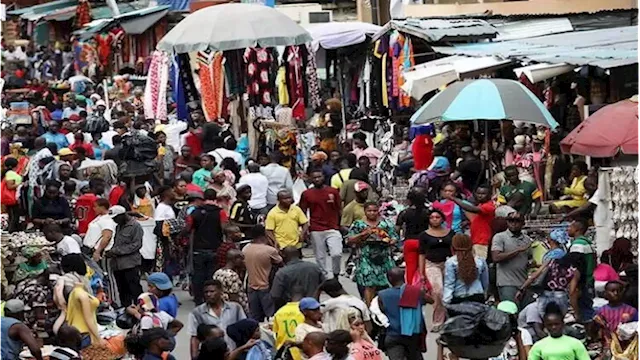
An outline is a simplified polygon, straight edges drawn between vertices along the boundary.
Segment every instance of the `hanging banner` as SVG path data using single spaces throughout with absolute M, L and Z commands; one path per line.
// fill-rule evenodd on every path
M 259 4 L 264 5 L 270 7 L 274 7 L 275 5 L 275 0 L 241 0 L 241 3 L 250 4 Z

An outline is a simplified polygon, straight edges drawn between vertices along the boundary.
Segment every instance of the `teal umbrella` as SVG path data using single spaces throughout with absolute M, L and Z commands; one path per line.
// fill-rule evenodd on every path
M 504 79 L 480 79 L 476 80 L 467 80 L 454 83 L 441 92 L 437 94 L 413 114 L 410 121 L 414 124 L 422 124 L 437 121 L 499 120 L 511 120 L 547 126 L 552 129 L 556 128 L 558 124 L 540 100 L 523 85 L 516 81 Z

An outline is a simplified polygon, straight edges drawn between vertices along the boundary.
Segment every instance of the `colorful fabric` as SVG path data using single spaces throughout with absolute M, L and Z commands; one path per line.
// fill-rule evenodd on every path
M 224 293 L 223 297 L 225 301 L 230 301 L 230 295 L 234 295 L 237 296 L 238 302 L 242 307 L 247 315 L 249 313 L 248 302 L 248 298 L 243 286 L 243 283 L 239 275 L 233 269 L 223 268 L 216 271 L 213 276 L 213 279 L 220 281 L 222 285 L 222 289 Z
M 76 8 L 76 13 L 74 23 L 74 28 L 78 29 L 83 27 L 87 23 L 91 22 L 91 8 L 88 0 L 80 0 Z
M 305 108 L 303 78 L 302 70 L 303 62 L 300 46 L 291 46 L 286 48 L 283 55 L 287 62 L 287 82 L 289 93 L 289 105 L 293 111 L 293 118 L 297 120 L 305 120 Z
M 317 109 L 321 107 L 322 101 L 320 95 L 320 89 L 317 72 L 317 65 L 315 55 L 310 46 L 307 46 L 308 60 L 306 69 L 307 87 L 308 91 L 309 103 L 312 109 Z
M 145 87 L 144 114 L 147 119 L 167 120 L 167 106 L 166 99 L 169 76 L 169 59 L 165 52 L 155 51 L 151 55 L 151 61 L 147 78 L 147 82 Z
M 381 221 L 373 231 L 373 232 L 361 245 L 361 251 L 355 276 L 355 282 L 359 285 L 367 287 L 378 287 L 389 286 L 386 273 L 395 266 L 391 254 L 391 243 L 398 240 L 398 236 L 395 230 L 395 226 L 387 221 Z M 349 236 L 354 236 L 359 234 L 370 227 L 364 220 L 357 220 L 351 226 L 349 230 Z
M 193 73 L 191 68 L 190 59 L 188 54 L 178 54 L 177 59 L 179 69 L 178 74 L 180 77 L 181 83 L 183 87 L 186 104 L 191 111 L 199 108 L 200 96 L 194 82 L 193 77 Z
M 247 83 L 247 93 L 249 96 L 249 102 L 251 106 L 261 105 L 266 106 L 270 106 L 272 102 L 271 94 L 273 86 L 271 84 L 269 75 L 271 65 L 274 60 L 268 49 L 256 48 L 247 48 L 243 56 L 246 65 Z
M 617 306 L 606 305 L 597 310 L 597 316 L 601 318 L 606 323 L 608 331 L 614 333 L 617 329 L 619 324 L 631 322 L 638 321 L 638 310 L 627 304 L 621 304 Z
M 199 75 L 200 81 L 200 91 L 202 98 L 202 106 L 205 117 L 208 122 L 217 120 L 217 110 L 216 89 L 214 83 L 214 76 L 213 78 L 214 68 L 215 54 L 200 51 L 202 52 L 198 52 Z

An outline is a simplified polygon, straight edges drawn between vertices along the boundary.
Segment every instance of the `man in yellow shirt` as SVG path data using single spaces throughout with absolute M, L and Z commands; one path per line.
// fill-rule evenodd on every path
M 345 181 L 349 180 L 350 175 L 352 170 L 357 166 L 357 158 L 355 154 L 349 153 L 345 157 L 341 162 L 341 170 L 336 174 L 332 176 L 330 181 L 333 188 L 340 190 L 342 186 Z
M 299 308 L 299 302 L 303 295 L 303 289 L 296 286 L 292 289 L 292 296 L 291 301 L 286 304 L 275 313 L 273 320 L 273 331 L 276 336 L 275 346 L 278 351 L 287 341 L 295 342 L 295 330 L 298 325 L 304 323 L 304 316 Z M 294 360 L 298 360 L 302 359 L 300 351 L 297 347 L 291 347 L 290 352 Z
M 268 237 L 278 245 L 280 249 L 290 246 L 300 249 L 308 233 L 308 220 L 306 216 L 299 207 L 293 204 L 293 197 L 291 192 L 287 190 L 280 190 L 277 195 L 278 203 L 268 214 L 265 223 L 266 233 Z

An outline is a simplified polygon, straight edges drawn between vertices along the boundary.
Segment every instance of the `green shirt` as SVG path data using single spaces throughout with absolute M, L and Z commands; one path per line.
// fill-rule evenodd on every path
M 518 193 L 523 194 L 523 200 L 520 205 L 516 209 L 519 213 L 524 215 L 530 213 L 533 200 L 539 198 L 540 196 L 536 185 L 530 182 L 522 181 L 514 186 L 510 184 L 502 186 L 499 191 L 499 197 L 498 199 L 501 204 L 506 204 Z
M 207 178 L 211 178 L 211 171 L 203 168 L 200 169 L 196 171 L 195 171 L 192 177 L 192 183 L 198 186 L 204 191 L 207 189 L 208 183 L 206 179 Z
M 8 170 L 5 175 L 5 179 L 8 181 L 15 181 L 16 186 L 17 185 L 20 185 L 22 182 L 22 176 L 19 175 L 19 174 L 12 170 Z
M 533 345 L 528 356 L 528 360 L 590 360 L 590 357 L 584 345 L 578 340 L 572 337 L 563 334 L 562 336 L 555 338 L 548 336 L 540 340 Z
M 583 284 L 582 280 L 584 277 L 586 285 L 593 286 L 594 282 L 593 272 L 596 265 L 595 252 L 590 240 L 586 236 L 582 235 L 573 240 L 569 249 L 569 252 L 584 254 L 585 269 L 580 269 L 581 275 L 580 273 L 581 284 Z

